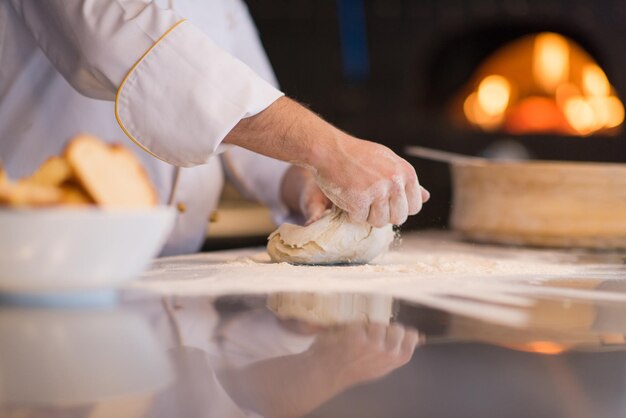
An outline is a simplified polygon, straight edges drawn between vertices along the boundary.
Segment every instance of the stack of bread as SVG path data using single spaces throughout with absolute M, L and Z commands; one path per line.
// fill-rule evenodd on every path
M 84 206 L 96 206 L 106 208 L 143 208 L 156 206 L 158 202 L 157 194 L 143 167 L 135 156 L 127 149 L 120 145 L 109 145 L 91 135 L 78 135 L 69 141 L 62 155 L 49 158 L 31 176 L 12 182 L 0 167 L 0 205 L 12 207 Z

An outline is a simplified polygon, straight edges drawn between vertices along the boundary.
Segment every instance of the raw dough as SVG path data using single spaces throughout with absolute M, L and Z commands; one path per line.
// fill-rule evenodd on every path
M 350 220 L 348 214 L 337 208 L 326 210 L 324 215 L 317 221 L 307 226 L 299 226 L 291 224 L 283 224 L 274 232 L 270 235 L 267 250 L 273 262 L 286 262 L 294 264 L 310 264 L 314 265 L 335 264 L 361 264 L 369 262 L 388 249 L 394 238 L 394 233 L 392 225 L 388 225 L 382 228 L 376 228 L 366 223 L 355 223 Z

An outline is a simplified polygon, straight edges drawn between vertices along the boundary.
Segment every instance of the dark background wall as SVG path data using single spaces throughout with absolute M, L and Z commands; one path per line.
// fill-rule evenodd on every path
M 447 101 L 470 77 L 474 68 L 488 55 L 507 42 L 525 34 L 544 31 L 557 31 L 572 38 L 597 59 L 622 97 L 626 86 L 626 2 L 618 0 L 436 0 L 427 1 L 409 0 L 289 0 L 248 0 L 248 5 L 258 27 L 263 42 L 284 91 L 341 128 L 357 136 L 386 144 L 400 154 L 405 145 L 416 144 L 476 154 L 494 142 L 503 139 L 501 135 L 462 131 L 451 125 L 444 111 Z M 536 136 L 515 139 L 524 143 L 535 157 L 545 159 L 615 161 L 626 161 L 624 135 L 616 138 L 576 138 Z M 416 167 L 421 181 L 434 195 L 422 213 L 408 222 L 405 228 L 426 227 L 445 227 L 447 220 L 451 196 L 448 169 L 440 164 L 409 159 Z M 360 18 L 358 4 L 363 4 L 368 76 L 351 78 L 342 59 L 342 39 L 358 34 Z M 355 49 L 354 39 L 347 39 L 345 47 Z

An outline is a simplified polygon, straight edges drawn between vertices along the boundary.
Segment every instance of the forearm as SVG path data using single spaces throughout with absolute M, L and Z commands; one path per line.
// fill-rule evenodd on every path
M 272 359 L 259 362 L 237 371 L 226 371 L 219 376 L 222 384 L 237 403 L 252 409 L 264 415 L 279 418 L 297 417 L 307 414 L 345 389 L 347 385 L 339 384 L 334 377 L 335 370 L 327 367 L 323 364 L 309 352 Z
M 315 168 L 325 159 L 329 149 L 344 137 L 344 133 L 298 103 L 286 97 L 281 97 L 266 109 L 254 116 L 242 119 L 224 139 L 224 143 L 233 144 L 276 159 L 287 161 L 300 166 Z
M 398 156 L 385 146 L 353 137 L 339 130 L 299 104 L 282 96 L 263 111 L 251 117 L 240 120 L 225 138 L 224 142 L 240 146 L 261 154 L 306 168 L 314 176 L 318 186 L 332 203 L 349 213 L 352 220 L 358 222 L 368 222 L 378 228 L 390 223 L 401 225 L 407 217 L 420 211 L 423 201 L 427 199 L 427 192 L 421 190 L 414 168 L 409 163 Z M 286 202 L 290 207 L 292 202 Z

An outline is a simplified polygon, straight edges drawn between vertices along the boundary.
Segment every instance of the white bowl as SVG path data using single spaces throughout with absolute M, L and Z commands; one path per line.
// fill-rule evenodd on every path
M 0 292 L 11 293 L 56 292 L 90 290 L 115 287 L 139 275 L 160 251 L 173 227 L 175 212 L 172 208 L 160 207 L 152 209 L 130 210 L 115 210 L 94 208 L 84 209 L 0 209 Z

